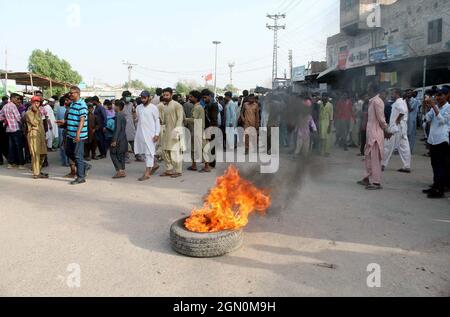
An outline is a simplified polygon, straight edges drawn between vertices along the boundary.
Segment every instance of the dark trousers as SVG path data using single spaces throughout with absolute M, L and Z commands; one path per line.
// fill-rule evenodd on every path
M 450 144 L 449 146 L 447 155 L 446 164 L 447 162 L 446 167 L 447 174 L 446 179 L 446 185 L 449 189 L 450 187 Z M 450 143 L 450 132 L 449 134 L 449 145 Z
M 85 154 L 85 158 L 90 158 L 95 159 L 96 157 L 97 143 L 95 139 L 94 139 L 90 142 L 86 142 L 85 145 L 85 151 L 84 149 Z
M 9 144 L 8 136 L 6 132 L 6 128 L 4 127 L 3 126 L 1 122 L 0 123 L 0 162 L 3 163 L 5 157 L 7 160 L 8 156 L 8 152 Z
M 117 172 L 119 171 L 123 171 L 125 170 L 126 162 L 125 164 L 126 153 L 124 152 L 120 152 L 117 148 L 111 148 L 110 155 L 112 161 Z
M 361 143 L 360 147 L 360 151 L 361 155 L 365 155 L 365 148 L 367 140 L 367 132 L 365 131 L 361 131 L 360 134 L 360 143 Z
M 448 175 L 447 167 L 448 163 L 447 163 L 449 152 L 449 144 L 447 142 L 437 145 L 430 145 L 431 162 L 433 170 L 434 178 L 434 188 L 443 194 L 447 181 L 446 179 Z
M 105 137 L 103 130 L 96 130 L 95 133 L 95 138 L 97 142 L 97 145 L 99 149 L 101 157 L 102 156 L 106 156 L 107 152 L 106 142 Z
M 11 133 L 7 133 L 9 141 L 8 156 L 8 163 L 21 166 L 25 165 L 24 150 L 24 139 L 23 135 L 21 131 L 16 131 L 18 132 Z
M 80 143 L 76 143 L 74 139 L 67 137 L 66 142 L 66 154 L 69 159 L 73 162 L 75 162 L 76 167 L 77 171 L 77 177 L 80 179 L 85 179 L 86 175 L 85 176 L 87 164 L 84 160 L 84 148 L 85 142 L 83 141 L 78 142 Z

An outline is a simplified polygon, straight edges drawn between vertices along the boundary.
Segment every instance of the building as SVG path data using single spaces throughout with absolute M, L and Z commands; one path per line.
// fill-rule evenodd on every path
M 402 88 L 414 88 L 450 82 L 450 0 L 341 0 L 340 11 L 340 20 L 341 32 L 329 38 L 327 42 L 327 61 L 328 69 L 320 74 L 318 78 L 319 82 L 326 83 L 334 89 L 343 89 L 356 92 L 365 90 L 370 82 L 379 82 L 383 88 L 398 86 Z
M 326 84 L 321 86 L 317 79 L 321 72 L 325 71 L 327 68 L 327 62 L 325 61 L 320 62 L 316 61 L 308 63 L 308 67 L 304 66 L 296 67 L 293 68 L 292 77 L 292 90 L 294 93 L 313 92 L 326 92 Z

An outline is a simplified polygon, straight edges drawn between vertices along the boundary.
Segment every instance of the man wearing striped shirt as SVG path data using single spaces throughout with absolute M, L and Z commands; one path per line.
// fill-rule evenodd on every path
M 88 108 L 84 100 L 80 96 L 80 89 L 75 86 L 70 88 L 69 96 L 72 102 L 68 111 L 67 122 L 66 121 L 67 131 L 66 150 L 66 154 L 71 161 L 75 162 L 77 173 L 77 178 L 71 182 L 71 185 L 76 185 L 86 183 L 86 174 L 91 169 L 91 165 L 87 164 L 84 160 L 84 144 L 88 138 L 88 123 L 87 118 L 88 112 Z

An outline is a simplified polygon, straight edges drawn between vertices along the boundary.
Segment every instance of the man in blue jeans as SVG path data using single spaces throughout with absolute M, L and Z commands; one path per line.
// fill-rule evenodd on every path
M 67 120 L 66 154 L 76 165 L 77 178 L 71 182 L 71 185 L 76 185 L 86 183 L 86 175 L 92 167 L 84 161 L 84 144 L 88 137 L 88 123 L 87 118 L 88 112 L 88 108 L 84 100 L 80 96 L 80 89 L 75 86 L 70 88 L 69 96 L 72 102 L 68 111 Z

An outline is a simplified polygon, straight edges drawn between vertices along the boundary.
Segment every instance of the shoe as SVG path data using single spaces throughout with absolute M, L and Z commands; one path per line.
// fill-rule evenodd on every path
M 17 168 L 20 170 L 26 170 L 25 166 L 22 165 Z
M 362 186 L 365 187 L 369 186 L 371 185 L 369 180 L 365 179 L 362 180 L 357 182 L 357 184 Z
M 366 190 L 373 191 L 377 190 L 381 190 L 384 188 L 379 184 L 373 184 L 368 186 L 367 185 Z
M 422 191 L 423 194 L 427 194 L 427 195 L 435 191 L 437 191 L 433 188 L 428 188 L 430 189 L 426 189 Z
M 429 193 L 427 197 L 430 199 L 441 199 L 445 198 L 445 197 L 444 193 L 434 189 L 435 190 L 433 190 Z
M 70 184 L 73 185 L 77 185 L 86 183 L 86 180 L 84 179 L 77 178 L 77 179 L 71 182 Z
M 92 169 L 92 165 L 88 164 L 87 163 L 86 170 L 86 176 L 90 176 L 89 175 Z
M 7 169 L 14 169 L 18 168 L 18 166 L 13 164 L 8 164 Z
M 410 174 L 411 173 L 411 169 L 401 168 L 403 169 L 399 169 L 398 172 L 403 173 Z

